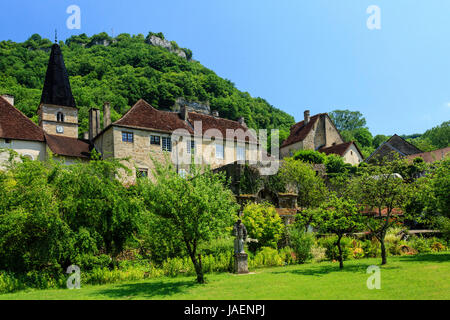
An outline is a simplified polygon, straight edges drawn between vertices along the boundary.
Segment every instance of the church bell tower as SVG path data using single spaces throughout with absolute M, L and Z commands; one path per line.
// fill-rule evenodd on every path
M 71 89 L 68 74 L 65 65 L 61 50 L 58 44 L 54 44 L 52 47 L 40 103 L 38 110 L 39 125 L 47 134 L 78 138 L 78 111 Z

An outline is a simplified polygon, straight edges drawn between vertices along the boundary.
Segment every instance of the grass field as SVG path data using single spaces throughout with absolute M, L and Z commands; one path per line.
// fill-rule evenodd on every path
M 162 278 L 131 282 L 92 286 L 85 286 L 78 290 L 72 290 L 64 289 L 23 291 L 11 294 L 0 295 L 0 299 L 89 299 L 171 299 L 218 300 L 281 299 L 285 300 L 296 299 L 444 299 L 450 299 L 450 253 L 433 254 L 412 256 L 389 257 L 387 266 L 381 267 L 381 290 L 369 290 L 365 284 L 369 276 L 366 272 L 367 266 L 379 264 L 381 259 L 370 259 L 346 261 L 344 270 L 340 271 L 337 263 L 326 262 L 318 264 L 309 264 L 256 270 L 254 274 L 242 275 L 235 275 L 226 273 L 207 275 L 207 285 L 197 285 L 192 277 Z

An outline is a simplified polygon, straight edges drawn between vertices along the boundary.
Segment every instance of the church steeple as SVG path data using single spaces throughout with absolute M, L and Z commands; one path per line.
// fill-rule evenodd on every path
M 43 128 L 46 133 L 60 135 L 68 137 L 78 138 L 78 111 L 71 89 L 68 74 L 65 65 L 61 50 L 58 44 L 54 44 L 51 51 L 39 108 L 38 112 L 39 120 L 39 125 Z
M 58 44 L 53 44 L 48 65 L 41 100 L 41 104 L 46 104 L 70 107 L 76 107 L 75 101 L 71 89 L 68 74 L 65 65 L 61 50 Z

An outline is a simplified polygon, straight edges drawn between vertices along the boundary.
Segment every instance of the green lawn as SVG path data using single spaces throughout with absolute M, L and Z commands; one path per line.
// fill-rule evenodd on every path
M 92 286 L 85 286 L 78 290 L 61 289 L 57 290 L 36 290 L 19 292 L 12 294 L 0 295 L 0 299 L 192 299 L 196 300 L 221 299 L 239 300 L 254 299 L 391 299 L 450 299 L 450 253 L 394 257 L 388 257 L 388 265 L 381 267 L 381 290 L 369 290 L 366 286 L 366 282 L 369 275 L 365 273 L 368 266 L 380 263 L 380 259 L 370 259 L 346 261 L 344 270 L 340 271 L 337 263 L 331 263 L 309 264 L 256 270 L 254 274 L 242 275 L 236 275 L 224 273 L 207 276 L 208 281 L 207 285 L 199 285 L 194 282 L 192 277 L 162 278 L 135 282 L 126 282 L 106 285 Z

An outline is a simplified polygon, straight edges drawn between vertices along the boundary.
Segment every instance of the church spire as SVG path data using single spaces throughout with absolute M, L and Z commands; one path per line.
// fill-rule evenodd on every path
M 61 50 L 58 44 L 53 44 L 48 65 L 41 100 L 41 104 L 48 104 L 60 106 L 72 107 L 76 108 L 75 101 L 71 89 L 68 74 L 65 65 Z

